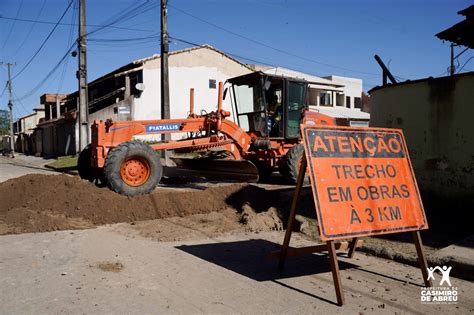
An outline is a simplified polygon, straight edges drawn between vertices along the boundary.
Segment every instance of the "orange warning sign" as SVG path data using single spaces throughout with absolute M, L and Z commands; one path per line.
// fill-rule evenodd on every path
M 427 229 L 428 225 L 403 135 L 401 130 L 391 129 L 317 126 L 313 125 L 302 125 L 303 136 L 306 155 L 309 167 L 321 238 L 327 240 Z

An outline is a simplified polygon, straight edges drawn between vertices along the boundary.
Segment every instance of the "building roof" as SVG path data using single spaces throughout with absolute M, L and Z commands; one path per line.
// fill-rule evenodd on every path
M 335 118 L 354 119 L 366 119 L 366 120 L 370 119 L 370 113 L 362 112 L 360 109 L 348 108 L 341 106 L 337 106 L 333 107 L 329 106 L 314 106 L 310 105 L 310 109 Z
M 302 79 L 307 81 L 313 83 L 332 86 L 337 87 L 342 87 L 345 85 L 338 84 L 333 82 L 333 81 L 320 77 L 301 72 L 281 67 L 276 67 L 268 69 L 261 71 L 267 74 L 275 75 L 279 75 L 293 78 Z
M 178 55 L 184 53 L 190 52 L 195 50 L 204 49 L 208 49 L 218 53 L 219 54 L 253 71 L 253 70 L 249 65 L 245 64 L 234 58 L 222 51 L 208 44 L 204 44 L 199 46 L 195 46 L 183 49 L 170 52 L 169 51 L 169 56 Z M 141 65 L 147 62 L 153 60 L 158 59 L 160 58 L 160 54 L 154 54 L 154 55 L 144 58 L 133 61 L 132 64 L 137 64 Z
M 473 16 L 474 14 L 474 5 L 473 5 L 469 6 L 469 7 L 458 12 L 459 15 L 468 16 Z
M 388 84 L 384 86 L 378 86 L 374 87 L 367 92 L 370 94 L 375 91 L 386 88 L 390 88 L 402 86 L 412 84 L 414 84 L 427 81 L 441 81 L 446 80 L 453 79 L 466 76 L 474 76 L 474 71 L 470 71 L 472 72 L 468 72 L 457 74 L 452 75 L 454 76 L 446 76 L 434 78 L 435 77 L 429 77 L 416 80 L 409 80 L 401 82 L 399 82 L 396 84 Z
M 146 62 L 158 59 L 160 58 L 160 54 L 154 54 L 154 55 L 140 59 L 135 60 L 123 66 L 92 81 L 87 84 L 90 86 L 106 79 L 112 76 L 118 76 L 122 74 L 140 69 Z M 241 62 L 225 53 L 208 44 L 204 44 L 199 46 L 195 46 L 188 48 L 183 49 L 170 52 L 169 56 L 179 55 L 180 54 L 190 52 L 195 50 L 204 49 L 208 49 L 218 53 L 227 58 L 235 62 L 252 71 L 254 71 L 251 67 L 246 64 Z M 72 93 L 73 94 L 77 94 L 77 91 Z
M 474 48 L 474 5 L 473 5 L 457 13 L 466 17 L 466 19 L 437 34 L 435 36 L 442 40 L 445 40 L 454 43 L 458 45 L 462 45 L 468 47 L 472 49 Z

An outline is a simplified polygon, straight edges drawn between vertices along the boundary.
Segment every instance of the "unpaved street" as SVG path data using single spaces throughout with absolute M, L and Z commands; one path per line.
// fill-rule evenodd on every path
M 48 174 L 46 175 L 58 174 L 58 173 L 44 168 L 42 165 L 46 164 L 45 160 L 39 159 L 34 157 L 30 157 L 21 155 L 17 155 L 14 159 L 8 157 L 0 156 L 0 183 L 9 179 L 19 177 L 28 174 Z
M 463 314 L 474 311 L 473 284 L 452 277 L 452 283 L 459 288 L 459 301 L 457 305 L 424 305 L 420 303 L 421 274 L 419 269 L 358 253 L 352 261 L 340 256 L 341 273 L 347 303 L 342 308 L 334 305 L 335 295 L 327 256 L 312 255 L 289 259 L 284 272 L 278 271 L 275 260 L 264 259 L 266 253 L 281 244 L 283 233 L 277 232 L 229 234 L 213 237 L 197 230 L 190 232 L 193 240 L 174 242 L 164 242 L 140 235 L 133 224 L 120 224 L 89 230 L 55 232 L 0 236 L 1 314 L 76 313 L 180 313 L 184 314 L 207 313 L 278 313 L 282 314 L 337 313 L 440 313 Z M 156 229 L 174 224 L 166 220 L 154 220 Z M 310 244 L 297 235 L 292 244 L 297 245 Z M 177 229 L 184 229 L 179 225 L 175 225 Z
M 456 305 L 427 305 L 420 302 L 421 271 L 417 268 L 359 253 L 350 261 L 342 251 L 339 258 L 346 305 L 342 307 L 335 306 L 336 298 L 328 258 L 324 254 L 289 258 L 285 270 L 279 272 L 276 261 L 265 258 L 268 252 L 278 249 L 283 239 L 283 213 L 276 211 L 287 209 L 291 191 L 252 185 L 238 184 L 172 188 L 160 187 L 150 195 L 128 198 L 70 176 L 43 176 L 50 173 L 33 163 L 14 163 L 10 160 L 0 159 L 1 182 L 0 235 L 0 252 L 0 314 L 83 313 L 168 313 L 172 314 L 217 313 L 329 314 L 380 313 L 442 313 L 463 314 L 474 312 L 473 283 L 451 277 L 452 284 L 458 288 L 459 300 Z M 294 233 L 291 246 L 313 245 L 315 241 L 300 233 Z M 306 227 L 316 233 L 316 225 Z M 308 198 L 301 203 L 308 206 Z

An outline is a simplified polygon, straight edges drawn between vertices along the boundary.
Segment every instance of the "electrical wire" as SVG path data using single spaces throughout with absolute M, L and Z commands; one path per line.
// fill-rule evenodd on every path
M 18 53 L 23 47 L 29 38 L 34 28 L 37 23 L 36 22 L 32 24 L 26 36 L 23 40 L 22 42 L 16 50 L 12 57 L 9 59 L 12 59 L 13 60 Z M 43 0 L 43 2 L 38 13 L 36 17 L 36 19 L 38 19 L 42 13 L 46 4 L 47 0 Z
M 148 11 L 153 8 L 158 7 L 161 3 L 156 3 L 154 4 L 148 0 L 144 4 L 138 3 L 130 5 L 125 11 L 120 14 L 110 18 L 106 23 L 94 30 L 88 33 L 87 36 L 97 33 L 105 28 L 110 27 L 116 24 L 125 22 L 136 16 Z
M 64 63 L 62 72 L 61 73 L 58 86 L 56 93 L 57 94 L 58 94 L 62 87 L 67 70 L 69 62 L 69 59 L 67 58 Z M 66 48 L 67 47 L 71 46 L 74 37 L 73 36 L 75 29 L 75 28 L 72 24 L 71 26 L 67 44 Z M 78 1 L 76 1 L 74 6 L 73 11 L 71 18 L 72 22 L 76 19 L 78 10 L 77 10 L 79 5 Z
M 458 73 L 460 73 L 464 67 L 468 64 L 470 60 L 474 59 L 474 56 L 472 56 L 468 59 L 467 60 L 463 65 L 462 65 L 458 71 Z
M 35 87 L 17 99 L 22 100 L 23 100 L 28 98 L 38 91 L 59 68 L 72 51 L 75 49 L 76 43 L 73 43 L 58 62 L 57 63 Z
M 149 43 L 139 43 L 132 46 L 134 47 L 130 47 L 130 45 L 124 46 L 119 46 L 117 47 L 121 47 L 121 49 L 116 49 L 117 46 L 114 45 L 98 45 L 101 46 L 110 47 L 110 49 L 102 49 L 90 48 L 90 44 L 88 48 L 88 53 L 92 52 L 93 53 L 97 55 L 103 53 L 108 53 L 106 54 L 114 53 L 118 53 L 120 54 L 124 52 L 132 52 L 130 51 L 136 52 L 140 49 L 141 50 L 151 48 L 156 48 L 158 43 L 159 44 L 160 44 L 160 40 L 154 44 L 149 46 Z M 143 44 L 148 44 L 147 46 L 137 46 Z
M 91 42 L 99 42 L 103 43 L 107 42 L 111 43 L 116 42 L 130 42 L 146 40 L 151 39 L 155 39 L 160 38 L 160 33 L 156 33 L 155 35 L 145 36 L 147 37 L 127 38 L 119 38 L 115 39 L 109 38 L 89 38 L 88 41 Z
M 225 28 L 214 23 L 201 18 L 181 9 L 178 8 L 168 3 L 168 7 L 169 7 L 175 10 L 195 19 L 203 23 L 207 24 L 225 32 L 240 38 L 244 39 L 253 43 L 267 48 L 289 56 L 303 60 L 309 62 L 321 65 L 328 67 L 361 74 L 377 76 L 378 74 L 361 71 L 347 68 L 322 62 L 302 56 L 280 49 L 264 43 L 251 38 L 240 34 L 233 31 Z
M 12 89 L 12 93 L 14 97 L 13 101 L 18 103 L 19 105 L 20 103 L 20 107 L 26 115 L 29 115 L 30 114 L 30 110 L 29 112 L 21 101 L 16 95 L 15 91 L 13 90 Z
M 264 65 L 274 67 L 276 67 L 276 65 L 266 62 L 259 60 L 255 60 L 255 59 L 239 55 L 226 51 L 221 51 L 224 53 L 235 58 L 245 60 Z M 194 43 L 186 40 L 174 37 L 169 35 L 168 38 L 173 40 L 179 42 L 193 46 L 201 46 L 201 44 Z
M 16 78 L 23 73 L 26 69 L 33 61 L 45 45 L 56 29 L 61 21 L 64 17 L 68 11 L 74 1 L 75 0 L 71 0 L 68 5 L 67 7 L 61 16 L 58 21 L 39 47 L 30 59 L 16 75 L 12 77 L 12 80 Z
M 4 49 L 11 35 L 16 23 L 16 21 L 14 21 L 9 31 L 5 41 L 2 47 L 2 51 Z M 18 18 L 19 14 L 21 11 L 23 4 L 24 1 L 22 0 L 21 1 L 16 14 L 16 18 Z
M 0 98 L 3 97 L 4 94 L 8 86 L 8 82 L 6 82 L 5 86 L 0 95 Z
M 228 51 L 223 50 L 219 50 L 221 51 L 227 55 L 228 55 L 234 58 L 242 60 L 246 60 L 254 63 L 272 67 L 277 67 L 277 65 L 268 63 L 268 62 L 263 61 L 233 53 Z M 179 42 L 193 46 L 201 46 L 201 44 L 199 44 L 186 40 L 174 37 L 174 36 L 169 35 L 168 37 L 173 41 Z M 366 84 L 370 84 L 374 86 L 378 85 L 378 84 L 371 80 L 364 79 L 363 83 Z
M 56 23 L 54 22 L 38 20 L 26 19 L 21 19 L 17 18 L 7 17 L 0 16 L 0 19 L 7 20 L 11 20 L 16 21 L 33 23 L 38 24 L 55 25 Z M 109 28 L 123 30 L 137 31 L 146 32 L 154 32 L 154 30 L 143 29 L 126 27 L 111 26 L 107 26 L 104 28 Z M 76 23 L 60 23 L 57 25 L 64 26 L 78 26 L 78 24 Z M 86 27 L 103 27 L 103 25 L 95 24 L 86 24 Z

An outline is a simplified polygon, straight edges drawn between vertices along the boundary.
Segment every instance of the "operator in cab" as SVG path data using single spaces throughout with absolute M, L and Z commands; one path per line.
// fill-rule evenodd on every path
M 278 96 L 275 94 L 273 94 L 269 103 L 268 108 L 268 128 L 270 137 L 278 137 L 280 132 L 280 123 L 282 119 L 282 108 L 281 103 L 278 102 Z

